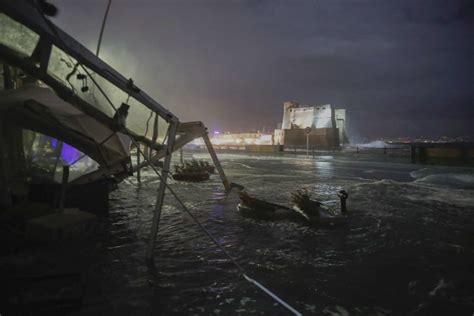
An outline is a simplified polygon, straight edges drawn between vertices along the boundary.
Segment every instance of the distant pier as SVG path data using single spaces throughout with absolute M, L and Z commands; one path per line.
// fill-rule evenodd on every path
M 437 143 L 411 142 L 387 142 L 387 147 L 361 147 L 351 146 L 331 149 L 314 147 L 310 147 L 308 152 L 310 156 L 325 154 L 364 156 L 378 157 L 386 159 L 395 159 L 400 162 L 404 161 L 416 164 L 437 165 L 468 166 L 474 166 L 474 143 L 470 142 Z M 245 153 L 260 153 L 264 154 L 281 153 L 304 155 L 307 151 L 305 147 L 299 146 L 267 145 L 245 145 L 213 145 L 219 151 L 235 151 Z
M 414 163 L 424 164 L 445 165 L 474 166 L 474 143 L 470 142 L 455 142 L 451 143 L 410 143 L 411 153 L 411 162 Z

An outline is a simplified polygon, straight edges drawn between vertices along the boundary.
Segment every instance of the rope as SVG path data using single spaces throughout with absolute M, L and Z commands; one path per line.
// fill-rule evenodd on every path
M 278 296 L 256 280 L 249 277 L 244 269 L 225 249 L 216 239 L 202 224 L 187 207 L 184 203 L 166 181 L 165 186 L 181 206 L 183 209 L 210 239 L 237 268 L 239 270 L 242 277 L 249 282 L 255 285 L 279 303 L 289 310 L 294 314 L 298 316 L 303 315 L 295 309 Z M 156 168 L 151 163 L 149 164 L 160 179 L 161 182 L 163 179 Z M 148 161 L 148 159 L 139 147 L 137 147 L 141 155 Z M 132 137 L 132 142 L 136 142 Z
M 146 128 L 144 134 L 145 138 L 147 136 L 149 128 L 149 123 L 152 117 L 154 112 L 151 109 L 150 114 L 150 116 L 148 118 L 146 122 Z M 127 102 L 128 104 L 128 101 Z
M 285 307 L 296 315 L 300 316 L 302 314 L 291 306 L 281 299 L 275 294 L 268 289 L 260 283 L 254 279 L 251 278 L 244 273 L 241 275 L 248 281 L 254 284 L 262 290 L 268 295 L 270 296 L 279 303 Z

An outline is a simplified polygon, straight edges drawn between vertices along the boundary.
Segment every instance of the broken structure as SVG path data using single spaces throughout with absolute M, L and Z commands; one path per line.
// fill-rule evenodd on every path
M 154 215 L 150 247 L 148 255 L 152 255 L 157 230 L 169 171 L 172 153 L 194 139 L 202 136 L 225 187 L 229 185 L 209 140 L 205 126 L 200 122 L 181 123 L 176 116 L 138 88 L 131 79 L 127 79 L 47 19 L 38 2 L 22 0 L 0 0 L 0 62 L 3 67 L 3 79 L 0 92 L 0 177 L 1 207 L 5 208 L 16 202 L 28 200 L 35 185 L 59 185 L 58 177 L 54 175 L 65 166 L 71 169 L 71 177 L 66 179 L 67 191 L 71 192 L 86 186 L 107 186 L 111 183 L 116 183 L 144 167 L 164 158 Z M 129 154 L 133 146 L 143 157 L 142 162 L 133 165 Z M 84 160 L 89 160 L 86 168 L 73 169 Z M 41 171 L 43 176 L 35 177 Z

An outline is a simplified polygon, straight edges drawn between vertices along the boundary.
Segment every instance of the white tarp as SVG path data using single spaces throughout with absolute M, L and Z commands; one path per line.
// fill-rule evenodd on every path
M 13 90 L 0 91 L 0 112 L 10 110 L 15 107 L 23 107 L 29 101 L 34 101 L 42 105 L 47 110 L 49 115 L 53 116 L 63 126 L 77 133 L 86 138 L 91 139 L 97 144 L 101 144 L 100 147 L 104 154 L 103 158 L 107 164 L 111 164 L 129 156 L 130 142 L 130 138 L 120 133 L 116 133 L 90 116 L 86 115 L 68 103 L 59 98 L 50 88 L 30 84 L 21 88 Z M 62 139 L 61 135 L 48 135 L 60 139 Z M 108 138 L 110 138 L 102 144 L 101 143 Z M 87 155 L 87 150 L 83 152 Z

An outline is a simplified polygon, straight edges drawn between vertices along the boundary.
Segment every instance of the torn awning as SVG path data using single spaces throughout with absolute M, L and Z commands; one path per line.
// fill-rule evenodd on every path
M 19 89 L 2 91 L 0 95 L 0 113 L 21 128 L 32 130 L 62 140 L 78 149 L 102 165 L 111 165 L 129 157 L 130 143 L 130 138 L 119 132 L 115 132 L 108 127 L 59 98 L 52 90 L 46 87 L 40 87 L 32 83 Z

